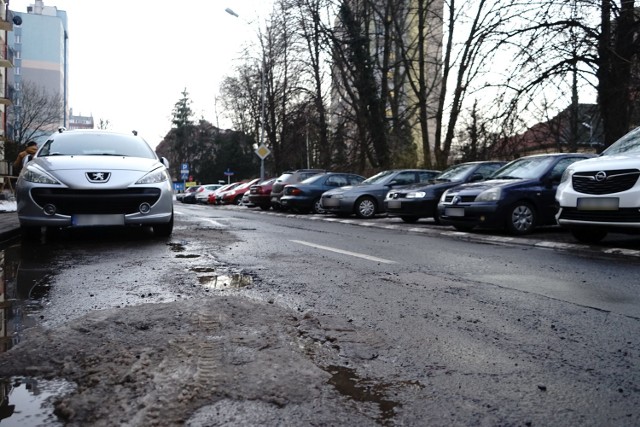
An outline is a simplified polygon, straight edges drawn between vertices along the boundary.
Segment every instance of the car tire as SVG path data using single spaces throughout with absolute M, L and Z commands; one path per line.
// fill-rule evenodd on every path
M 165 223 L 155 224 L 152 226 L 153 230 L 155 236 L 160 237 L 167 237 L 171 236 L 173 228 L 174 222 L 174 217 L 172 212 L 172 214 L 169 222 Z
M 313 201 L 312 208 L 311 210 L 313 214 L 325 214 L 326 212 L 322 207 L 321 199 L 319 198 Z
M 506 224 L 506 228 L 509 233 L 516 235 L 523 235 L 531 233 L 536 226 L 537 216 L 535 209 L 531 204 L 525 201 L 519 201 L 512 205 L 507 214 Z
M 357 199 L 354 206 L 355 214 L 360 218 L 365 219 L 369 219 L 374 217 L 377 211 L 377 206 L 375 200 L 371 197 L 365 196 Z
M 439 213 L 437 209 L 436 209 L 433 216 L 434 223 L 437 225 L 440 225 L 441 223 L 441 221 Z
M 406 223 L 412 224 L 417 222 L 419 219 L 419 217 L 417 216 L 401 216 L 400 218 Z
M 590 244 L 598 243 L 605 238 L 608 232 L 604 230 L 592 229 L 571 229 L 570 232 L 576 240 L 581 243 Z

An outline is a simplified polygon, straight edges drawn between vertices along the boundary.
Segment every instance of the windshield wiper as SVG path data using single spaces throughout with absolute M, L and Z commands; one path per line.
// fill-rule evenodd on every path
M 503 176 L 498 176 L 491 178 L 494 179 L 522 179 L 521 177 L 505 175 Z

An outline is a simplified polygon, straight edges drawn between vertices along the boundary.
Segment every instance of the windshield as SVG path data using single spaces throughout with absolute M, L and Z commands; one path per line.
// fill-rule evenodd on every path
M 603 151 L 602 156 L 614 155 L 621 154 L 635 154 L 640 153 L 640 126 L 634 130 L 628 133 L 615 142 L 610 147 Z
M 37 156 L 41 157 L 54 156 L 88 155 L 140 157 L 143 158 L 156 159 L 155 153 L 151 149 L 142 139 L 133 136 L 114 134 L 97 134 L 80 133 L 78 134 L 65 133 L 54 135 L 51 139 L 47 140 Z
M 553 157 L 529 157 L 516 160 L 506 165 L 497 171 L 492 177 L 492 179 L 531 179 L 538 178 L 546 171 L 548 167 L 553 161 Z
M 435 177 L 435 181 L 463 181 L 467 174 L 470 169 L 474 168 L 474 165 L 470 164 L 464 165 L 458 165 L 450 167 L 441 174 Z
M 374 184 L 383 182 L 384 180 L 395 173 L 394 171 L 383 171 L 363 181 L 362 184 Z

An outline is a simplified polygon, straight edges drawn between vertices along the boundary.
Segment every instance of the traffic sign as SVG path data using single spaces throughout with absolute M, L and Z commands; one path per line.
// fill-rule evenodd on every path
M 225 176 L 232 176 L 234 175 L 234 171 L 233 173 L 230 169 L 227 169 L 224 173 Z
M 270 150 L 263 144 L 261 144 L 255 151 L 256 154 L 262 159 L 266 158 L 270 153 Z

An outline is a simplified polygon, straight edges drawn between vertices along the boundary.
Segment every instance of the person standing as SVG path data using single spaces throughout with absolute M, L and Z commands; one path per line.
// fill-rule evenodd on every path
M 26 146 L 25 150 L 19 153 L 16 159 L 13 164 L 13 175 L 16 176 L 19 174 L 24 164 L 29 161 L 32 157 L 37 151 L 38 147 L 37 142 L 33 141 L 29 141 Z

